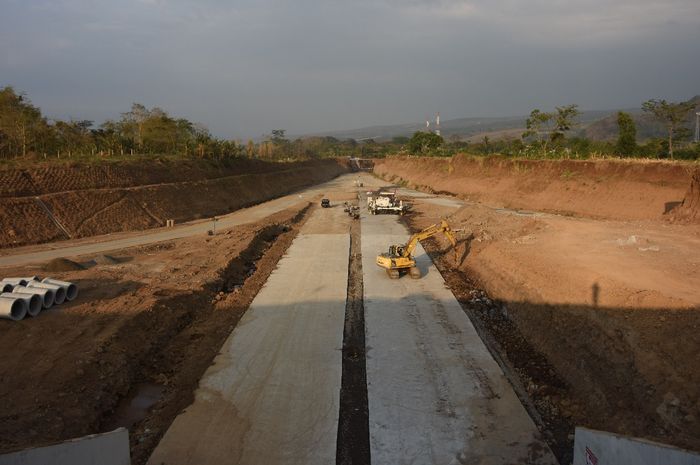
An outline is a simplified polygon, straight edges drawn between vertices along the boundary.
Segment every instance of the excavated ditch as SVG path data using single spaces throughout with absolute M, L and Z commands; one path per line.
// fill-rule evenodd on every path
M 352 221 L 350 229 L 351 241 L 343 343 L 341 388 L 336 460 L 337 465 L 370 465 L 369 426 L 368 400 L 366 372 L 365 325 L 363 297 L 363 289 L 361 243 L 361 221 Z

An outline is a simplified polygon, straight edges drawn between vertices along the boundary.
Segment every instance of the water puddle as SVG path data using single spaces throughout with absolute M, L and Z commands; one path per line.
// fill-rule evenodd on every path
M 114 413 L 105 426 L 104 430 L 109 431 L 120 427 L 124 427 L 130 429 L 137 423 L 145 418 L 150 408 L 160 400 L 163 394 L 164 387 L 160 385 L 152 383 L 144 383 L 135 386 L 126 398 L 122 399 Z

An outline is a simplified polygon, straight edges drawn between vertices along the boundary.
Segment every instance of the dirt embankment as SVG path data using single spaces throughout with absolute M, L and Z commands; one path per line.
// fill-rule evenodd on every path
M 194 161 L 130 163 L 96 166 L 56 166 L 27 169 L 0 170 L 0 248 L 12 247 L 131 230 L 140 230 L 162 226 L 168 218 L 180 222 L 223 214 L 280 196 L 304 187 L 331 179 L 347 169 L 339 160 L 324 160 L 294 163 L 271 163 L 254 160 L 241 159 L 227 162 Z
M 215 234 L 129 249 L 110 256 L 86 256 L 75 259 L 88 269 L 50 273 L 55 277 L 76 282 L 81 290 L 78 299 L 59 308 L 49 310 L 36 318 L 0 325 L 0 350 L 10 355 L 0 360 L 0 395 L 4 400 L 0 407 L 0 453 L 42 445 L 124 426 L 129 428 L 133 464 L 143 464 L 174 418 L 190 403 L 198 382 L 305 222 L 314 207 L 304 202 L 259 221 Z M 38 266 L 3 269 L 3 276 L 47 273 Z
M 515 160 L 498 157 L 474 157 L 459 155 L 451 158 L 433 158 L 397 157 L 375 160 L 374 172 L 385 180 L 430 192 L 451 194 L 470 200 L 508 208 L 536 210 L 603 219 L 646 220 L 659 219 L 682 202 L 691 181 L 691 165 L 656 162 L 622 161 L 604 160 L 598 161 L 550 160 Z
M 683 165 L 623 162 L 579 165 L 585 169 L 563 181 L 561 174 L 569 162 L 541 162 L 541 169 L 533 170 L 529 178 L 516 172 L 517 162 L 494 159 L 427 160 L 409 159 L 398 164 L 394 159 L 374 165 L 388 180 L 393 170 L 425 191 L 451 191 L 461 197 L 483 201 L 449 205 L 429 197 L 414 199 L 413 213 L 405 218 L 414 231 L 445 218 L 460 234 L 457 262 L 443 238 L 427 240 L 423 245 L 434 258 L 447 281 L 488 344 L 509 362 L 546 427 L 552 447 L 563 463 L 569 463 L 573 428 L 578 425 L 655 440 L 700 451 L 700 364 L 700 227 L 697 220 L 700 179 Z M 591 185 L 592 175 L 608 167 L 612 173 L 602 187 Z M 684 202 L 663 216 L 664 196 Z M 576 217 L 539 213 L 538 209 L 573 212 Z M 505 205 L 531 211 L 497 208 Z M 637 198 L 647 199 L 648 205 L 641 204 Z M 492 173 L 502 172 L 503 180 Z
M 680 222 L 693 223 L 700 223 L 700 168 L 697 168 L 693 174 L 691 184 L 682 203 L 673 212 L 674 219 Z

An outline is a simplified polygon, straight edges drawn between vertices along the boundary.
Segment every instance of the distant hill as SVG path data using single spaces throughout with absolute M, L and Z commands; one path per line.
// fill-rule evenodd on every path
M 476 117 L 445 120 L 441 121 L 441 134 L 447 139 L 457 137 L 461 140 L 475 141 L 487 134 L 490 139 L 509 138 L 518 137 L 525 129 L 525 122 L 528 116 L 523 116 L 480 118 Z M 325 137 L 333 137 L 339 139 L 354 139 L 359 141 L 372 139 L 378 142 L 387 141 L 395 137 L 410 137 L 415 131 L 425 131 L 425 122 L 410 123 L 393 125 L 380 125 L 348 130 L 342 130 L 308 134 L 300 137 L 308 137 L 316 136 Z M 580 124 L 574 134 L 594 140 L 614 140 L 617 136 L 617 110 L 604 110 L 600 111 L 583 111 L 578 119 Z M 637 125 L 638 137 L 639 141 L 655 137 L 664 137 L 666 133 L 665 127 L 639 108 L 621 110 L 631 114 Z M 700 95 L 690 99 L 696 102 L 696 111 L 700 111 Z M 694 118 L 689 118 L 689 128 L 694 127 Z
M 441 121 L 441 132 L 445 139 L 455 135 L 461 139 L 467 139 L 484 134 L 495 135 L 501 134 L 510 137 L 516 129 L 524 129 L 527 116 L 511 116 L 513 117 L 461 118 Z M 358 141 L 372 139 L 378 142 L 390 140 L 395 137 L 410 137 L 414 132 L 425 130 L 425 122 L 393 125 L 385 125 L 373 126 L 349 130 L 342 130 L 319 133 L 307 134 L 301 137 L 334 137 L 340 139 L 354 139 Z M 611 114 L 611 111 L 585 111 L 580 115 L 579 120 L 582 124 L 589 124 Z
M 639 109 L 633 110 L 622 110 L 629 112 L 635 122 L 637 129 L 637 141 L 643 141 L 652 138 L 663 137 L 667 137 L 667 129 L 662 123 L 656 120 L 650 115 Z M 614 112 L 586 126 L 582 129 L 581 134 L 587 138 L 595 140 L 615 140 L 618 134 L 617 121 L 617 112 Z M 693 131 L 695 122 L 694 113 L 700 111 L 700 94 L 688 100 L 695 103 L 695 109 L 691 111 L 688 117 L 688 122 L 686 126 L 689 130 Z

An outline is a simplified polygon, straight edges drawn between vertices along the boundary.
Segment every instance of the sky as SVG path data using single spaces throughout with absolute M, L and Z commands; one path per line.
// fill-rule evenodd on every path
M 650 97 L 682 101 L 700 93 L 700 0 L 241 0 L 0 0 L 0 86 L 10 85 L 24 93 L 50 118 L 92 120 L 98 124 L 117 117 L 135 102 L 164 108 L 169 114 L 205 124 L 216 137 L 244 140 L 284 128 L 288 134 L 302 134 L 386 124 L 418 122 L 439 111 L 443 120 L 464 117 L 514 116 L 576 102 L 584 110 L 637 108 Z

